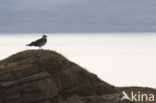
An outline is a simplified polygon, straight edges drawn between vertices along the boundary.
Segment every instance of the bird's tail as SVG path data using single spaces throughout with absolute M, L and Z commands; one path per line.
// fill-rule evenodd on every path
M 31 44 L 26 44 L 28 45 L 24 45 L 27 46 L 31 46 Z

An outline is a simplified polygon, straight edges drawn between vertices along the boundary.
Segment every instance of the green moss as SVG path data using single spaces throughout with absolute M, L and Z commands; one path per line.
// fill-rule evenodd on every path
M 61 92 L 63 93 L 61 93 L 64 98 L 69 97 L 76 94 L 77 95 L 81 96 L 85 96 L 96 95 L 94 94 L 100 95 L 114 93 L 118 92 L 116 88 L 113 86 L 99 79 L 95 74 L 91 73 L 84 69 L 78 71 L 74 74 L 77 75 L 78 78 L 77 79 L 76 85 L 72 88 L 70 90 L 68 89 Z
M 21 60 L 29 58 L 30 56 L 37 55 L 41 53 L 47 54 L 51 54 L 59 58 L 61 57 L 63 59 L 67 59 L 60 54 L 54 51 L 48 50 L 27 50 L 25 51 L 24 51 L 14 54 L 11 56 L 5 59 L 0 61 L 0 65 L 9 65 L 7 64 L 16 62 L 21 61 Z
M 103 81 L 96 76 L 96 75 L 85 70 L 81 70 L 78 74 L 80 75 L 78 76 L 82 78 L 80 78 L 80 83 L 79 83 L 80 85 L 79 86 L 85 89 L 87 90 L 85 91 L 92 91 L 93 93 L 100 94 L 114 93 L 117 92 L 116 88 L 113 86 Z

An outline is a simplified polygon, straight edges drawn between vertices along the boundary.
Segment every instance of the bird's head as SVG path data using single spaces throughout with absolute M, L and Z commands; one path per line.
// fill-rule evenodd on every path
M 46 38 L 48 36 L 44 35 L 43 34 L 42 38 Z

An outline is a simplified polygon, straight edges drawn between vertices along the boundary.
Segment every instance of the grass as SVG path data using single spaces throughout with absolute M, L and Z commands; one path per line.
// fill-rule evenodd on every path
M 60 54 L 54 51 L 48 50 L 27 50 L 25 51 L 24 51 L 14 54 L 13 55 L 8 57 L 8 58 L 5 59 L 0 61 L 0 65 L 7 65 L 11 63 L 17 62 L 28 58 L 33 55 L 41 54 L 42 53 L 47 54 L 51 54 L 56 56 L 57 57 L 62 57 L 60 58 L 68 60 Z

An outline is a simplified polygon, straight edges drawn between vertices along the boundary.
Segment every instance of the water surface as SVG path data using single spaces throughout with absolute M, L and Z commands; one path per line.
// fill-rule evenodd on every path
M 145 35 L 50 35 L 49 33 L 48 37 L 48 41 L 47 45 L 42 48 L 47 49 L 54 50 L 62 54 L 72 61 L 76 62 L 77 63 L 88 70 L 96 74 L 103 80 L 117 86 L 145 86 L 152 87 L 156 88 L 156 81 L 155 77 L 156 73 L 156 36 L 154 35 L 149 35 L 151 36 Z M 38 39 L 36 38 L 40 38 L 41 35 L 28 35 L 24 34 L 26 35 L 5 35 L 7 36 L 1 35 L 0 38 L 0 59 L 3 59 L 17 52 L 25 50 L 33 49 L 37 49 L 39 48 L 33 47 L 26 47 L 25 45 L 32 41 Z

